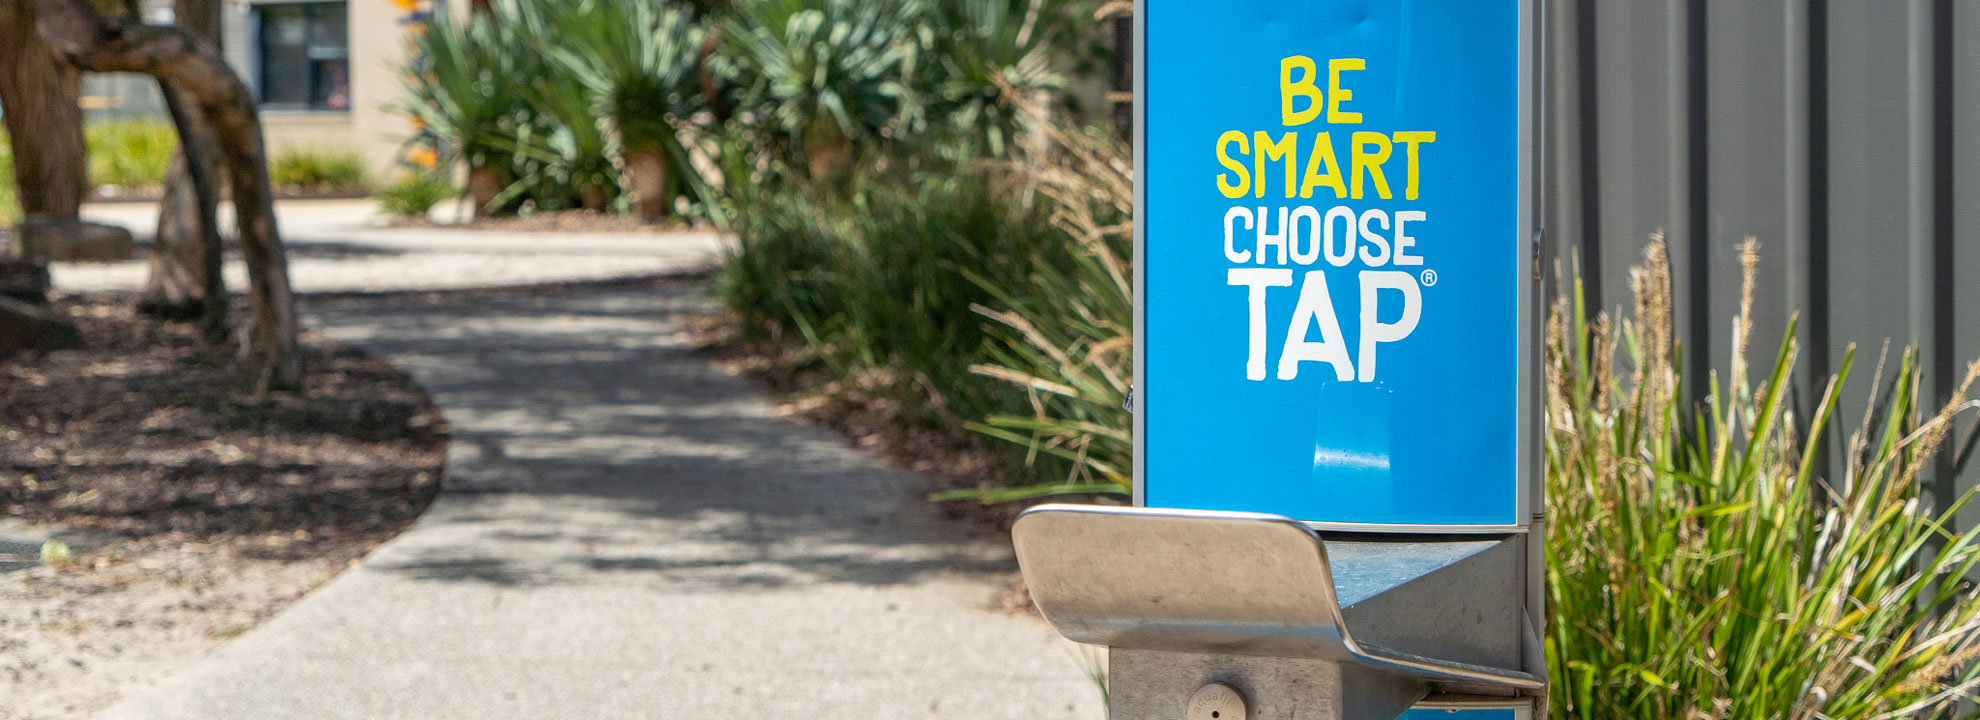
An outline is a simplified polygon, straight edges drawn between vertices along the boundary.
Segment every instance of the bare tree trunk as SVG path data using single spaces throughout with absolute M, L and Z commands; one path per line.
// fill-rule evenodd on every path
M 162 199 L 146 290 L 138 305 L 139 312 L 168 320 L 181 321 L 198 320 L 207 343 L 220 344 L 228 340 L 226 291 L 221 271 L 223 249 L 217 219 L 217 182 L 212 165 L 219 151 L 194 102 L 173 90 L 161 88 L 181 110 L 174 113 L 175 123 L 191 129 L 180 131 L 181 147 L 173 159 Z M 192 154 L 203 167 L 196 173 L 188 166 L 187 146 L 196 147 Z
M 670 185 L 669 168 L 665 154 L 656 147 L 626 152 L 626 184 L 634 217 L 643 222 L 656 222 L 666 217 L 672 208 L 675 195 Z
M 495 168 L 471 161 L 468 177 L 468 192 L 475 205 L 475 217 L 478 219 L 498 214 L 498 209 L 491 207 L 503 188 L 499 172 Z
M 274 213 L 262 133 L 256 106 L 245 85 L 226 64 L 216 45 L 181 29 L 108 22 L 80 0 L 37 0 L 40 35 L 63 61 L 90 72 L 137 72 L 168 80 L 195 101 L 219 139 L 238 223 L 238 233 L 253 286 L 254 326 L 251 345 L 259 360 L 257 385 L 258 390 L 299 389 L 303 377 L 292 295 Z
M 75 221 L 88 188 L 87 184 L 82 116 L 78 102 L 81 90 L 81 71 L 59 62 L 36 32 L 36 7 L 33 0 L 0 0 L 0 107 L 12 143 L 17 196 L 24 214 L 59 221 Z
M 206 341 L 217 344 L 227 341 L 226 293 L 220 272 L 222 251 L 217 218 L 218 185 L 212 165 L 219 152 L 211 129 L 195 109 L 198 102 L 162 79 L 159 84 L 181 141 L 169 171 L 155 235 L 147 288 L 138 306 L 141 312 L 173 320 L 199 319 Z M 221 4 L 215 0 L 176 0 L 175 17 L 179 26 L 218 45 Z

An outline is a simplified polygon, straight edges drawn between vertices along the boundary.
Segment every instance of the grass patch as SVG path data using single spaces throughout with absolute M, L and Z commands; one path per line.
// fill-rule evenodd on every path
M 155 191 L 163 187 L 177 144 L 176 132 L 169 122 L 157 120 L 128 120 L 87 124 L 85 128 L 89 181 L 96 187 L 141 192 Z M 269 160 L 270 181 L 276 190 L 295 192 L 362 192 L 368 189 L 366 164 L 356 152 L 293 149 L 275 153 Z M 0 133 L 0 168 L 8 169 L 0 179 L 0 225 L 19 221 L 20 214 L 13 185 L 11 152 L 4 133 Z
M 403 176 L 397 182 L 374 191 L 373 197 L 383 212 L 398 218 L 424 218 L 439 204 L 458 196 L 458 192 L 448 179 L 438 173 L 416 173 Z
M 5 178 L 0 178 L 0 227 L 12 226 L 21 220 L 21 212 L 13 185 L 11 167 L 7 165 L 0 165 L 0 169 L 4 169 Z M 7 158 L 0 158 L 0 161 L 11 161 Z
M 128 190 L 162 188 L 177 146 L 176 132 L 169 122 L 157 120 L 129 120 L 92 123 L 85 126 L 90 183 L 98 187 L 112 186 Z
M 291 148 L 275 153 L 269 162 L 270 183 L 278 190 L 294 192 L 365 192 L 368 188 L 367 169 L 362 157 L 355 152 L 323 150 L 310 148 Z
M 0 130 L 0 228 L 17 224 L 21 218 L 21 212 L 15 190 L 11 141 L 4 130 Z

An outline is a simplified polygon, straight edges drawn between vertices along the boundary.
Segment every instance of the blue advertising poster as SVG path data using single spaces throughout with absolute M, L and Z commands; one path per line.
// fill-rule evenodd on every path
M 1531 238 L 1521 231 L 1521 12 L 1519 0 L 1235 0 L 1217 3 L 1146 0 L 1144 36 L 1142 393 L 1143 499 L 1148 506 L 1269 512 L 1311 522 L 1503 527 L 1519 524 L 1521 289 L 1532 273 Z

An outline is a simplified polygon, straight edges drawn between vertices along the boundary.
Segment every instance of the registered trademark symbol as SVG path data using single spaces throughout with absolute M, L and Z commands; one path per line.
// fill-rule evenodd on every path
M 1421 272 L 1420 278 L 1422 286 L 1434 286 L 1438 281 L 1438 275 L 1436 271 L 1431 269 L 1426 269 Z

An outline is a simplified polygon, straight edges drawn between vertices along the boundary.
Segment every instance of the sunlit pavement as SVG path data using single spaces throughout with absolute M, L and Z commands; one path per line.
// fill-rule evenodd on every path
M 703 270 L 718 259 L 725 242 L 719 234 L 701 229 L 652 232 L 557 232 L 393 226 L 368 199 L 278 200 L 277 218 L 290 260 L 290 276 L 295 290 L 305 293 L 463 289 L 565 283 L 648 276 Z M 56 291 L 141 290 L 149 273 L 147 259 L 105 263 L 56 262 L 49 268 Z M 84 207 L 84 219 L 123 226 L 145 241 L 156 230 L 157 206 L 153 203 L 93 203 Z M 238 293 L 248 288 L 244 267 L 236 258 L 228 261 L 224 272 L 229 288 Z M 436 220 L 451 222 L 456 208 L 451 204 L 435 211 Z M 221 222 L 223 234 L 231 237 L 231 211 L 223 204 Z
M 946 519 L 922 499 L 922 479 L 875 465 L 836 435 L 780 418 L 750 384 L 711 367 L 682 337 L 684 311 L 704 301 L 697 285 L 683 280 L 639 287 L 462 296 L 395 296 L 304 300 L 309 323 L 386 357 L 426 385 L 454 428 L 446 485 L 437 503 L 412 529 L 300 603 L 156 688 L 135 692 L 105 718 L 932 718 L 1101 718 L 1101 694 L 1085 675 L 1093 658 L 1061 640 L 1038 618 L 987 609 L 995 587 L 1015 569 L 1005 542 Z

